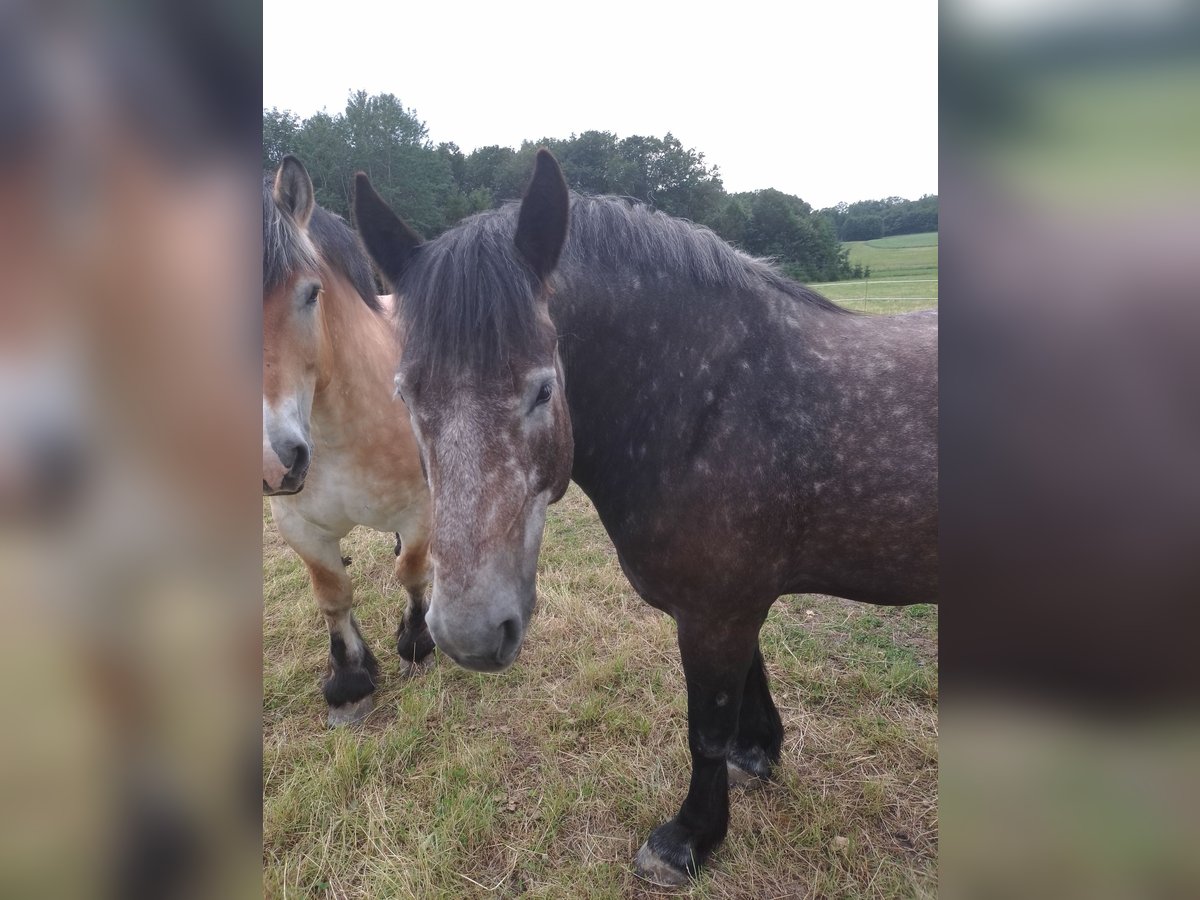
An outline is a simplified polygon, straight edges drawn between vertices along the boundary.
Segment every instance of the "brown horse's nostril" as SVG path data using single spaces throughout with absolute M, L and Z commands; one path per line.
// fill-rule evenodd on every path
M 284 443 L 282 446 L 276 446 L 276 451 L 280 461 L 290 474 L 294 474 L 304 469 L 307 465 L 309 452 L 306 443 L 302 441 Z
M 267 473 L 269 477 L 279 478 L 278 486 L 273 486 L 264 477 L 264 494 L 286 494 L 295 493 L 303 488 L 312 453 L 307 442 L 302 439 L 271 444 L 279 463 L 286 470 L 281 477 L 276 473 L 273 465 Z
M 301 477 L 305 474 L 309 464 L 310 452 L 306 443 L 300 443 L 294 447 L 293 461 L 289 466 L 289 474 L 297 478 Z M 283 464 L 288 465 L 285 459 Z
M 295 441 L 275 448 L 280 462 L 287 470 L 286 480 L 292 482 L 301 481 L 306 473 L 310 459 L 310 452 L 307 443 L 303 441 Z

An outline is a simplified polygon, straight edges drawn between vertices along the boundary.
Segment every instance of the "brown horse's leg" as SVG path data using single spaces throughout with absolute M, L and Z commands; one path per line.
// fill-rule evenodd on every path
M 687 618 L 678 616 L 679 642 L 688 691 L 689 745 L 692 757 L 692 774 L 688 793 L 677 816 L 655 829 L 637 855 L 636 864 L 639 875 L 658 884 L 677 885 L 696 875 L 712 851 L 725 837 L 729 816 L 727 759 L 734 744 L 747 676 L 754 661 L 762 616 L 753 616 L 739 622 L 725 619 L 715 623 L 710 616 Z
M 340 552 L 339 537 L 308 522 L 298 515 L 272 504 L 279 532 L 301 558 L 308 569 L 318 607 L 326 621 L 330 637 L 329 670 L 321 688 L 329 706 L 328 721 L 331 726 L 351 723 L 365 717 L 373 707 L 373 696 L 378 679 L 378 664 L 366 643 L 352 614 L 353 596 L 352 585 Z
M 412 664 L 418 663 L 428 656 L 435 647 L 425 622 L 426 604 L 425 594 L 429 579 L 428 539 L 423 538 L 403 542 L 397 533 L 397 554 L 395 564 L 396 577 L 405 588 L 409 597 L 406 609 L 397 634 L 397 650 L 401 658 Z
M 746 679 L 735 741 L 729 755 L 728 766 L 731 785 L 743 785 L 770 778 L 774 766 L 779 762 L 783 732 L 781 719 L 771 697 L 769 683 L 761 651 L 756 647 L 753 660 Z
M 306 560 L 319 606 L 326 620 L 330 635 L 330 651 L 329 670 L 322 689 L 329 707 L 328 722 L 332 726 L 352 723 L 365 717 L 373 707 L 373 696 L 378 680 L 378 664 L 362 637 L 359 627 L 352 614 L 352 589 L 344 568 L 332 569 Z

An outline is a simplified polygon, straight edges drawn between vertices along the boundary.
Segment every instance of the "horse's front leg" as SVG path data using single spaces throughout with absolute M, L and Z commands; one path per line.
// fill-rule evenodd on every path
M 400 657 L 414 667 L 428 656 L 434 648 L 434 643 L 426 625 L 425 618 L 429 577 L 428 539 L 423 534 L 410 536 L 407 542 L 397 532 L 395 574 L 408 593 L 408 603 L 397 633 L 397 650 Z
M 708 617 L 677 617 L 678 635 L 688 693 L 688 730 L 693 769 L 688 793 L 677 816 L 655 829 L 637 854 L 636 865 L 639 875 L 658 884 L 677 886 L 695 876 L 726 833 L 729 814 L 727 761 L 735 739 L 746 679 L 755 655 L 762 618 L 756 616 L 739 623 L 725 619 L 714 621 Z
M 352 613 L 353 591 L 340 550 L 340 536 L 306 520 L 297 513 L 285 510 L 282 504 L 272 503 L 273 510 L 280 533 L 301 558 L 308 569 L 316 601 L 328 627 L 330 639 L 329 669 L 321 688 L 329 706 L 328 722 L 332 727 L 361 720 L 373 709 L 373 696 L 378 679 L 378 663 L 363 639 Z

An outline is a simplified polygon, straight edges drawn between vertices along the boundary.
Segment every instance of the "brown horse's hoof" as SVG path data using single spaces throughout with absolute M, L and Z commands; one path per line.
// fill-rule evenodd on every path
M 690 876 L 686 870 L 680 869 L 658 855 L 649 845 L 648 841 L 642 845 L 635 859 L 635 874 L 644 880 L 661 887 L 679 887 L 687 885 L 690 881 Z
M 374 694 L 369 694 L 360 700 L 335 707 L 330 707 L 327 720 L 329 727 L 334 728 L 354 724 L 363 720 L 374 709 Z
M 411 664 L 419 664 L 430 656 L 435 648 L 435 644 L 426 626 L 422 624 L 416 631 L 402 625 L 397 637 L 397 651 L 401 659 Z

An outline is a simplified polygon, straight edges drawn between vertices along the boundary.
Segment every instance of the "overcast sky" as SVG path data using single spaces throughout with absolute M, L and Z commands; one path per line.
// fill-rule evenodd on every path
M 307 12 L 307 4 L 264 0 L 264 104 L 307 116 L 317 111 L 341 112 L 350 90 L 393 93 L 426 124 L 432 141 L 453 141 L 466 152 L 484 145 L 519 146 L 521 141 L 593 130 L 660 136 L 669 132 L 719 167 L 726 189 L 732 192 L 772 187 L 797 195 L 816 207 L 895 195 L 911 198 L 937 191 L 937 4 L 931 0 L 817 3 L 747 0 L 715 4 L 617 0 L 594 2 L 373 2 L 338 0 Z

